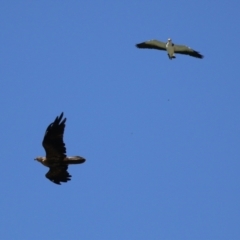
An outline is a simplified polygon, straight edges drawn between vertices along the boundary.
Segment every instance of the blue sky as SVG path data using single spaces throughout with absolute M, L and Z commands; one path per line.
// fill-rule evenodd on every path
M 240 149 L 239 49 L 239 1 L 189 1 L 98 1 L 94 2 L 80 1 L 0 1 L 0 68 L 1 86 L 0 90 L 1 130 L 0 239 L 164 239 L 168 240 L 185 239 L 240 239 L 239 223 L 240 219 L 239 163 Z M 67 119 L 64 139 L 68 155 L 80 155 L 87 159 L 85 164 L 68 168 L 73 178 L 70 182 L 57 186 L 44 177 L 48 169 L 34 160 L 35 156 L 46 155 L 41 144 L 46 127 L 63 111 Z M 134 44 L 152 39 L 166 41 L 170 36 L 176 44 L 185 44 L 205 55 L 203 60 L 180 55 L 171 62 L 164 51 L 137 49 Z

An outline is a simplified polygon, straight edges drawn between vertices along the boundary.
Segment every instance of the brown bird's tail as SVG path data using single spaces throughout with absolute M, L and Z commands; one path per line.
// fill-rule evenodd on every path
M 85 162 L 87 160 L 82 157 L 78 156 L 73 156 L 71 157 L 67 157 L 64 159 L 64 163 L 65 162 L 68 164 L 80 164 Z

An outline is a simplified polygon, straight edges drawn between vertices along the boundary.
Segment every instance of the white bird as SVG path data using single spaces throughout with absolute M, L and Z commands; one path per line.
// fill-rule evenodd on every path
M 175 53 L 183 54 L 202 59 L 204 57 L 200 53 L 184 45 L 175 45 L 169 37 L 167 43 L 156 40 L 151 40 L 137 44 L 136 43 L 136 47 L 141 48 L 147 48 L 151 49 L 164 50 L 168 52 L 168 58 L 172 60 L 173 58 L 177 58 L 175 57 Z

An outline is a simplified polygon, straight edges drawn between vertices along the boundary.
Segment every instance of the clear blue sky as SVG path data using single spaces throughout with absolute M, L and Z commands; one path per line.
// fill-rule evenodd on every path
M 1 0 L 0 5 L 0 60 L 1 156 L 0 239 L 113 239 L 214 240 L 240 240 L 240 173 L 240 66 L 239 1 L 157 1 L 76 1 L 21 1 Z M 68 168 L 73 180 L 58 187 L 44 177 L 48 169 L 34 160 L 35 156 L 46 155 L 41 144 L 46 127 L 63 111 L 67 119 L 64 139 L 68 155 L 80 155 L 87 159 L 85 164 Z M 151 39 L 166 41 L 170 36 L 175 43 L 186 44 L 206 56 L 201 60 L 181 55 L 171 62 L 164 51 L 137 49 L 134 44 Z

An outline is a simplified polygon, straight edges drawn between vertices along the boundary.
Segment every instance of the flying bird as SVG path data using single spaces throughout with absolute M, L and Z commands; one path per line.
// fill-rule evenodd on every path
M 198 58 L 202 59 L 204 57 L 200 53 L 184 45 L 175 45 L 169 37 L 167 43 L 156 40 L 151 40 L 137 44 L 136 43 L 136 47 L 141 48 L 147 48 L 151 49 L 164 50 L 168 52 L 168 55 L 169 59 L 177 58 L 175 57 L 175 53 L 187 55 Z
M 66 148 L 63 139 L 66 118 L 62 119 L 63 117 L 63 113 L 58 117 L 47 127 L 42 143 L 46 153 L 46 157 L 38 157 L 34 159 L 46 166 L 49 167 L 49 171 L 45 175 L 49 180 L 56 184 L 61 184 L 61 182 L 65 182 L 70 181 L 72 176 L 68 173 L 67 168 L 68 170 L 68 165 L 75 164 L 80 164 L 85 162 L 85 158 L 78 156 L 71 156 L 73 157 L 66 156 Z

